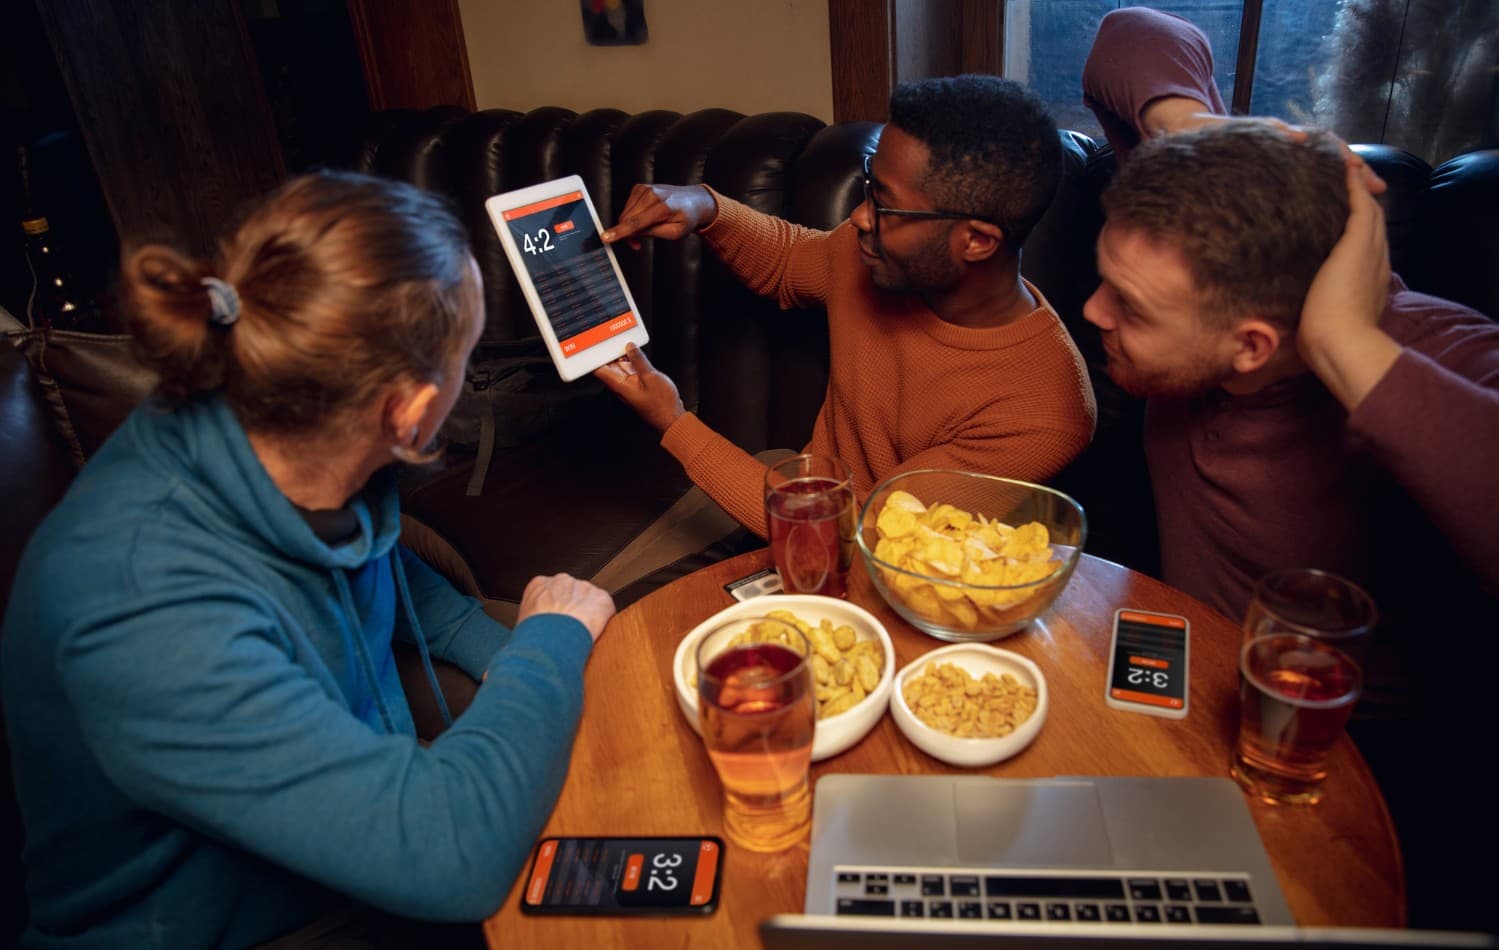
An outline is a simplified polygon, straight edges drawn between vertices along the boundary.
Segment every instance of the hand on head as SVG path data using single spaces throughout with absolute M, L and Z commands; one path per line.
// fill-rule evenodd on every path
M 1278 118 L 1254 116 L 1223 116 L 1204 111 L 1196 101 L 1179 97 L 1166 97 L 1148 106 L 1144 117 L 1148 129 L 1156 134 L 1174 134 L 1216 125 L 1239 123 L 1250 123 L 1273 128 L 1292 141 L 1300 143 L 1307 141 L 1310 135 L 1315 132 L 1333 137 L 1341 147 L 1346 166 L 1358 170 L 1365 189 L 1375 195 L 1384 193 L 1388 186 L 1347 143 L 1328 132 L 1304 126 L 1290 124 Z
M 616 611 L 611 596 L 597 586 L 564 573 L 555 575 L 534 577 L 524 589 L 517 617 L 517 624 L 534 615 L 552 613 L 573 617 L 583 624 L 593 639 L 597 640 Z
M 1350 163 L 1345 167 L 1350 213 L 1344 232 L 1317 273 L 1305 299 L 1298 331 L 1298 344 L 1304 349 L 1350 333 L 1376 326 L 1388 300 L 1391 270 L 1384 213 L 1369 189 L 1364 167 Z
M 1350 210 L 1345 230 L 1316 275 L 1304 301 L 1296 338 L 1299 355 L 1333 394 L 1351 413 L 1400 356 L 1401 347 L 1378 326 L 1389 300 L 1391 269 L 1383 211 L 1369 189 L 1367 168 L 1350 163 L 1345 167 Z
M 1294 142 L 1305 142 L 1313 132 L 1332 139 L 1340 146 L 1346 167 L 1358 173 L 1362 190 L 1369 194 L 1376 195 L 1384 193 L 1387 189 L 1386 183 L 1345 141 L 1330 132 L 1309 127 L 1289 124 L 1279 119 L 1267 118 L 1247 118 L 1234 121 L 1255 121 L 1270 125 L 1280 131 Z
M 603 384 L 621 398 L 657 431 L 664 432 L 686 411 L 674 381 L 654 367 L 636 344 L 630 342 L 624 356 L 596 370 L 594 374 Z
M 713 221 L 717 214 L 716 201 L 705 187 L 636 184 L 615 226 L 604 232 L 602 238 L 605 243 L 614 243 L 622 240 L 633 249 L 639 249 L 641 237 L 677 239 L 695 232 Z

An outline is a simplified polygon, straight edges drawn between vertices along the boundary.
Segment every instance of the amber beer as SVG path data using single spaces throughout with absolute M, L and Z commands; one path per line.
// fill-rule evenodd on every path
M 829 456 L 801 455 L 786 459 L 768 468 L 764 488 L 767 529 L 774 564 L 785 592 L 847 597 L 846 576 L 854 556 L 857 506 L 847 465 Z
M 1241 724 L 1232 773 L 1248 793 L 1271 803 L 1308 804 L 1321 800 L 1329 752 L 1342 734 L 1362 688 L 1362 672 L 1357 658 L 1378 617 L 1371 599 L 1357 584 L 1327 572 L 1302 567 L 1274 571 L 1259 580 L 1245 618 L 1240 657 Z
M 1342 733 L 1360 691 L 1361 678 L 1356 663 L 1343 652 L 1315 638 L 1282 634 L 1255 638 L 1244 644 L 1241 655 L 1241 721 L 1234 775 L 1257 795 L 1271 801 L 1310 803 L 1318 800 L 1327 775 L 1326 758 Z
M 785 592 L 845 597 L 847 573 L 853 559 L 856 512 L 853 493 L 847 484 L 828 478 L 798 478 L 785 483 L 766 497 L 767 525 L 772 556 Z
M 815 700 L 806 639 L 789 625 L 791 644 L 765 643 L 728 644 L 736 632 L 753 623 L 778 623 L 760 619 L 735 622 L 710 633 L 699 646 L 699 718 L 707 750 L 723 785 L 725 797 L 725 834 L 735 843 L 751 851 L 781 851 L 797 843 L 806 834 L 810 819 L 811 798 L 808 778 L 815 721 Z

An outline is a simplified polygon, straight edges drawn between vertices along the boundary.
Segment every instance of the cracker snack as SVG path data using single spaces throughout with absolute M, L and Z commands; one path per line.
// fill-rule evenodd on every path
M 908 492 L 894 491 L 888 496 L 876 519 L 877 542 L 873 552 L 878 561 L 903 569 L 899 572 L 877 564 L 887 589 L 907 607 L 926 620 L 970 632 L 1011 619 L 1033 598 L 1046 596 L 1046 591 L 1034 585 L 1055 573 L 1062 563 L 1051 547 L 1046 525 L 1036 521 L 1016 527 L 940 503 L 929 508 Z
M 816 684 L 817 718 L 821 720 L 851 709 L 878 686 L 884 662 L 882 646 L 878 641 L 858 639 L 854 629 L 847 625 L 836 626 L 825 618 L 815 627 L 787 610 L 773 610 L 766 614 L 767 618 L 789 624 L 805 635 L 812 648 L 810 662 Z M 753 623 L 729 642 L 730 647 L 749 642 L 784 642 L 785 631 L 779 624 Z

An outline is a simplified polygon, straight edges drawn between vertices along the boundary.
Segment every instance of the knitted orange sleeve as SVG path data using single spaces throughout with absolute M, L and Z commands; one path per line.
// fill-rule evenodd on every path
M 761 537 L 768 537 L 763 502 L 763 486 L 767 467 L 752 456 L 710 428 L 693 413 L 686 413 L 670 426 L 663 435 L 661 445 L 681 462 L 692 481 L 731 516 Z
M 818 307 L 822 305 L 827 296 L 831 266 L 830 232 L 818 231 L 758 212 L 739 202 L 713 192 L 719 212 L 713 223 L 699 232 L 710 248 L 745 285 L 759 295 L 773 298 L 782 309 Z

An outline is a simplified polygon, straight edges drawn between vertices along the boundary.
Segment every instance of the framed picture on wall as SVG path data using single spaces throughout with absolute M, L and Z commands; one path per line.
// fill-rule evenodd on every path
M 589 44 L 603 46 L 644 44 L 649 36 L 644 11 L 644 0 L 580 0 L 585 38 Z

